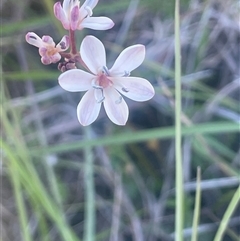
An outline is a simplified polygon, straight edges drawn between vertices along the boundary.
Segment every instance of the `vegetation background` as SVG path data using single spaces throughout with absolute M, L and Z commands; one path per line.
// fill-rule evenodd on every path
M 138 43 L 145 44 L 147 52 L 146 59 L 141 67 L 134 71 L 133 75 L 146 78 L 155 86 L 156 94 L 152 100 L 144 103 L 137 103 L 127 100 L 130 110 L 129 121 L 125 127 L 116 126 L 110 122 L 103 111 L 96 122 L 88 128 L 80 126 L 76 117 L 76 107 L 81 95 L 77 93 L 67 93 L 59 87 L 57 80 L 60 73 L 57 69 L 57 65 L 45 66 L 41 64 L 37 49 L 25 43 L 25 34 L 29 31 L 35 31 L 39 36 L 50 35 L 58 42 L 66 32 L 53 14 L 54 0 L 22 0 L 18 2 L 11 0 L 3 0 L 0 5 L 1 11 L 1 145 L 2 149 L 1 184 L 1 241 L 53 241 L 57 240 L 70 241 L 84 240 L 91 241 L 169 241 L 174 240 L 176 211 L 176 173 L 182 173 L 183 177 L 184 200 L 181 208 L 183 227 L 183 240 L 210 241 L 214 240 L 235 241 L 239 240 L 240 221 L 238 204 L 239 200 L 239 170 L 240 166 L 239 129 L 240 111 L 239 107 L 240 85 L 240 34 L 239 1 L 229 0 L 182 0 L 180 4 L 180 16 L 182 84 L 182 108 L 181 112 L 182 132 L 182 171 L 175 167 L 175 106 L 174 43 L 174 0 L 120 0 L 101 0 L 94 10 L 94 16 L 105 15 L 115 21 L 115 26 L 109 31 L 97 31 L 86 29 L 78 33 L 77 38 L 79 47 L 84 36 L 91 34 L 99 38 L 106 45 L 108 60 L 111 64 L 123 48 Z

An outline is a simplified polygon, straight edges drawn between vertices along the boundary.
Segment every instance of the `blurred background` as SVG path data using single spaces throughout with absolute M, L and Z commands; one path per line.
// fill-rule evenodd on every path
M 99 38 L 106 45 L 108 68 L 124 48 L 138 43 L 146 45 L 146 58 L 144 63 L 131 74 L 148 79 L 154 86 L 156 94 L 152 100 L 142 103 L 126 100 L 130 110 L 129 120 L 124 127 L 114 125 L 107 117 L 103 109 L 97 121 L 88 128 L 80 126 L 76 116 L 76 107 L 81 97 L 81 93 L 69 93 L 60 88 L 57 79 L 60 73 L 56 64 L 45 66 L 41 64 L 38 49 L 25 43 L 25 34 L 30 31 L 41 35 L 51 35 L 57 43 L 67 33 L 53 14 L 54 0 L 22 0 L 18 2 L 11 0 L 3 0 L 0 5 L 1 11 L 1 132 L 2 138 L 1 195 L 2 241 L 29 241 L 82 240 L 85 220 L 84 204 L 86 199 L 84 162 L 90 157 L 94 163 L 94 175 L 96 215 L 96 240 L 125 241 L 170 241 L 174 239 L 175 205 L 175 182 L 174 113 L 175 109 L 174 82 L 174 0 L 120 0 L 100 0 L 93 12 L 95 16 L 108 16 L 116 23 L 112 29 L 105 31 L 97 31 L 86 29 L 77 33 L 78 47 L 85 35 L 91 34 Z M 197 167 L 201 167 L 201 208 L 199 212 L 198 241 L 212 241 L 224 213 L 239 183 L 240 154 L 239 143 L 239 130 L 240 110 L 239 106 L 240 86 L 240 32 L 239 1 L 231 0 L 181 0 L 182 99 L 182 114 L 183 136 L 182 141 L 184 188 L 185 192 L 184 209 L 184 240 L 191 240 L 192 225 L 196 186 Z M 238 241 L 240 226 L 239 208 L 237 208 L 229 221 L 223 241 Z

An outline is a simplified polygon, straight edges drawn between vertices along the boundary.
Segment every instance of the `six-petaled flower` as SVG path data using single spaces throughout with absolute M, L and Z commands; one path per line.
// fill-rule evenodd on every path
M 46 65 L 58 62 L 61 58 L 60 52 L 66 51 L 69 47 L 69 38 L 68 36 L 64 36 L 57 46 L 50 36 L 44 36 L 41 38 L 36 34 L 32 32 L 30 32 L 26 34 L 26 41 L 30 44 L 39 48 L 39 53 L 41 57 L 41 62 Z
M 62 5 L 62 7 L 60 2 L 55 3 L 54 8 L 54 13 L 57 19 L 59 19 L 66 30 L 80 30 L 84 28 L 88 28 L 98 30 L 104 30 L 112 28 L 114 24 L 112 20 L 110 18 L 104 17 L 91 17 L 93 8 L 97 5 L 98 1 L 99 0 L 86 0 L 82 6 L 80 8 L 80 4 L 79 0 L 64 0 Z
M 145 57 L 145 49 L 144 45 L 139 44 L 131 46 L 122 51 L 110 69 L 106 66 L 106 55 L 104 46 L 100 40 L 93 36 L 88 36 L 83 39 L 79 52 L 77 51 L 75 37 L 75 31 L 87 28 L 98 30 L 103 30 L 110 29 L 114 24 L 110 18 L 104 17 L 92 17 L 92 10 L 97 4 L 99 0 L 86 0 L 80 8 L 80 0 L 63 0 L 63 5 L 59 2 L 54 4 L 54 13 L 56 18 L 60 20 L 64 28 L 69 31 L 69 36 L 64 36 L 57 46 L 52 38 L 46 35 L 41 38 L 36 34 L 32 32 L 26 33 L 26 41 L 30 44 L 38 47 L 42 63 L 46 65 L 60 61 L 63 56 L 64 60 L 58 64 L 58 68 L 65 73 L 59 75 L 59 83 L 62 88 L 70 92 L 87 91 L 77 106 L 77 116 L 80 123 L 84 126 L 91 124 L 98 118 L 102 103 L 108 116 L 112 122 L 118 125 L 125 125 L 127 121 L 129 113 L 128 107 L 122 95 L 136 101 L 146 101 L 152 98 L 155 94 L 154 89 L 148 80 L 138 77 L 130 77 L 130 72 L 139 66 L 143 61 Z M 76 69 L 79 64 L 86 68 L 87 71 Z M 70 47 L 70 53 L 64 52 Z
M 82 59 L 91 73 L 86 72 L 80 69 L 70 70 L 60 75 L 59 79 L 59 83 L 62 88 L 70 92 L 87 91 L 84 95 L 77 107 L 77 116 L 80 123 L 84 126 L 88 125 L 95 121 L 99 114 L 102 102 L 106 112 L 111 121 L 118 125 L 125 125 L 129 114 L 128 106 L 122 96 L 123 95 L 135 101 L 146 101 L 150 99 L 154 96 L 154 89 L 148 80 L 138 77 L 129 77 L 131 71 L 138 67 L 143 62 L 145 55 L 145 47 L 139 44 L 131 46 L 122 51 L 116 60 L 111 69 L 108 69 L 106 65 L 106 58 L 105 49 L 101 41 L 93 36 L 86 36 L 82 42 L 80 49 L 80 54 Z

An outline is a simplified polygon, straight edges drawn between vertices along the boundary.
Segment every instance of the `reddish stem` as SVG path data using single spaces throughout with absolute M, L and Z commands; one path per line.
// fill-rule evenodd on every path
M 72 54 L 75 55 L 77 54 L 76 44 L 75 37 L 75 31 L 74 31 L 70 29 L 69 32 L 70 41 L 71 51 Z

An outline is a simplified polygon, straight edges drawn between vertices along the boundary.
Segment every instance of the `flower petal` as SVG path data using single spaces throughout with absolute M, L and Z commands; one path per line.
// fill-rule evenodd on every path
M 112 67 L 109 71 L 111 76 L 124 76 L 124 75 L 129 73 L 140 65 L 143 61 L 145 57 L 145 47 L 144 45 L 138 44 L 139 45 L 134 45 L 127 48 L 122 51 L 116 60 Z
M 67 16 L 70 12 L 73 7 L 77 6 L 79 7 L 79 0 L 63 0 L 63 5 L 62 3 L 63 9 Z
M 39 55 L 42 56 L 47 56 L 47 51 L 48 51 L 46 47 L 40 47 L 39 50 Z
M 95 100 L 94 95 L 94 89 L 92 88 L 84 94 L 84 95 L 77 107 L 77 116 L 80 123 L 84 126 L 90 125 L 92 123 L 96 120 L 99 114 L 101 106 L 101 103 L 99 103 Z
M 120 93 L 133 100 L 141 102 L 146 101 L 150 99 L 154 96 L 155 92 L 153 87 L 149 81 L 145 79 L 137 77 L 109 77 L 109 79 L 113 81 L 114 85 L 114 86 Z
M 101 68 L 104 66 L 106 66 L 106 55 L 104 46 L 100 40 L 93 36 L 89 36 L 91 35 L 87 36 L 83 39 L 80 49 L 80 54 L 82 58 L 82 59 L 92 73 L 97 74 L 100 68 Z
M 86 0 L 82 6 L 82 8 L 85 8 L 87 6 L 91 8 L 92 9 L 96 6 L 99 0 Z
M 61 57 L 62 56 L 58 53 L 55 54 L 50 57 L 51 59 L 52 64 L 53 63 L 58 63 L 56 62 L 60 61 Z
M 89 9 L 92 10 L 97 4 L 99 0 L 86 0 L 83 5 L 82 5 L 80 9 L 80 13 L 81 19 L 86 18 L 84 17 L 89 16 Z M 92 15 L 91 13 L 90 16 Z
M 28 32 L 25 37 L 27 42 L 30 44 L 39 48 L 44 46 L 44 44 L 42 40 L 38 35 L 33 32 Z
M 76 6 L 71 10 L 71 22 L 70 20 L 71 28 L 72 30 L 76 30 L 78 26 L 79 17 L 80 15 L 79 8 L 80 7 Z
M 50 46 L 55 47 L 55 43 L 52 38 L 53 37 L 47 36 L 49 35 L 44 35 L 43 37 L 42 35 L 42 40 L 46 45 Z
M 122 97 L 114 88 L 110 87 L 111 88 L 106 88 L 104 89 L 104 93 L 105 99 L 103 103 L 104 103 L 104 107 L 107 114 L 110 120 L 114 123 L 118 125 L 125 125 L 127 121 L 129 113 L 128 107 L 125 101 Z
M 89 29 L 100 30 L 106 30 L 112 28 L 114 26 L 114 22 L 109 18 L 105 17 L 88 17 L 84 19 L 78 27 L 78 29 L 89 28 Z
M 58 79 L 59 83 L 60 86 L 64 89 L 71 92 L 85 91 L 91 88 L 91 82 L 94 77 L 93 75 L 86 72 L 82 70 L 76 69 L 71 69 L 73 70 L 69 70 L 61 74 Z
M 62 7 L 65 13 L 68 13 L 69 12 L 71 8 L 72 0 L 63 0 Z
M 69 25 L 69 21 L 62 7 L 60 2 L 58 2 L 54 4 L 54 14 L 58 20 L 60 20 L 64 28 L 64 29 L 69 30 L 70 26 Z
M 44 65 L 48 65 L 52 63 L 51 60 L 51 58 L 47 56 L 43 56 L 41 57 L 41 61 Z

